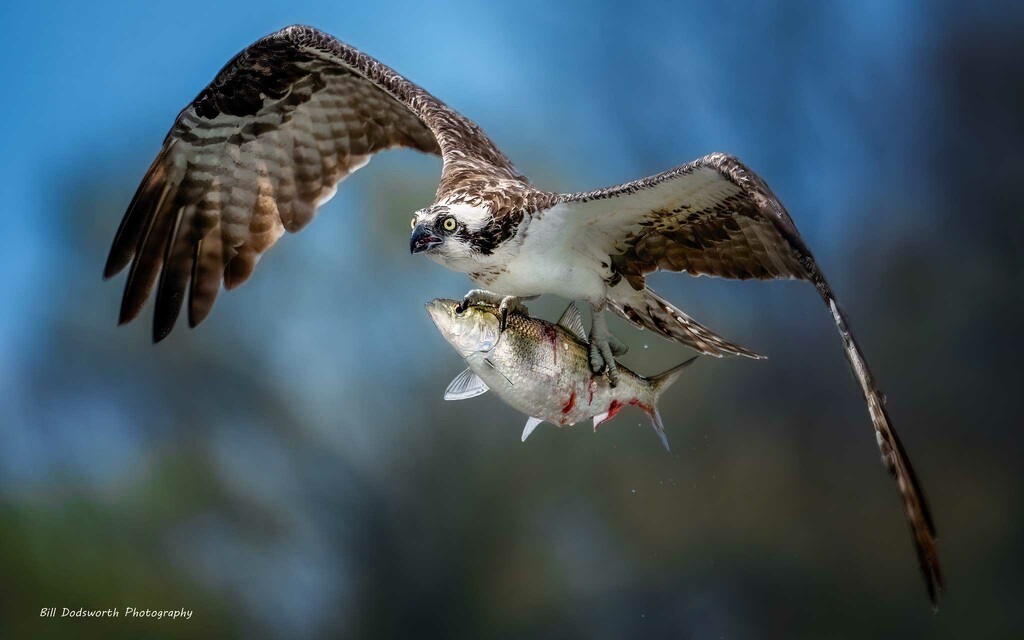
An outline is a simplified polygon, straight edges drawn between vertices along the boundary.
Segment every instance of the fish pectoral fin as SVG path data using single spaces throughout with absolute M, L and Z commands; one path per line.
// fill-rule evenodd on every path
M 583 323 L 582 318 L 575 302 L 571 302 L 556 324 L 568 331 L 585 343 L 588 341 L 587 335 Z
M 488 358 L 484 358 L 483 362 L 486 364 L 492 369 L 497 372 L 508 382 L 510 386 L 514 386 L 511 380 Z
M 448 401 L 462 400 L 472 398 L 486 393 L 489 389 L 485 382 L 469 368 L 467 368 L 455 377 L 448 386 L 444 395 L 444 399 Z
M 595 432 L 600 424 L 608 420 L 610 416 L 610 412 L 604 412 L 594 416 L 593 421 L 593 428 Z
M 534 417 L 530 417 L 527 422 L 522 433 L 521 440 L 523 443 L 529 437 L 536 427 L 545 420 L 538 418 Z

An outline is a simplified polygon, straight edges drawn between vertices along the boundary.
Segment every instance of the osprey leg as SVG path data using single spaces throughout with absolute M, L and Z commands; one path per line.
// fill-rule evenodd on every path
M 613 356 L 620 357 L 628 353 L 629 347 L 609 331 L 608 336 L 608 340 Z
M 472 289 L 466 293 L 457 311 L 461 311 L 470 306 L 480 304 L 484 304 L 496 307 L 500 304 L 504 296 L 482 289 Z
M 611 340 L 618 342 L 610 333 L 603 313 L 606 305 L 603 301 L 600 305 L 591 304 L 592 322 L 589 340 L 589 357 L 592 370 L 595 374 L 607 373 L 612 385 L 616 386 L 619 380 L 619 375 L 613 354 Z
M 479 304 L 483 304 L 499 308 L 500 314 L 500 330 L 504 330 L 507 322 L 507 318 L 510 313 L 519 313 L 525 316 L 529 316 L 529 311 L 518 296 L 505 296 L 481 289 L 474 289 L 467 292 L 457 310 L 460 313 L 468 307 Z

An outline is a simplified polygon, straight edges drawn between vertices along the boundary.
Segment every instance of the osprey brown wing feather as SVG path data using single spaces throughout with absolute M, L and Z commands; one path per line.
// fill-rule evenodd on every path
M 608 254 L 609 285 L 624 280 L 636 291 L 648 293 L 644 275 L 659 269 L 738 279 L 795 278 L 812 282 L 828 307 L 842 339 L 845 354 L 866 401 L 883 462 L 895 480 L 931 603 L 935 606 L 944 584 L 935 543 L 936 534 L 922 487 L 901 444 L 885 408 L 884 397 L 877 384 L 830 287 L 787 212 L 765 183 L 733 156 L 715 154 L 655 176 L 603 190 L 561 196 L 560 201 L 566 204 L 564 216 L 576 218 L 579 234 Z M 636 295 L 615 295 L 620 287 L 610 289 L 612 307 L 630 319 L 679 342 L 687 342 L 626 308 Z
M 404 147 L 442 156 L 444 163 L 438 197 L 458 191 L 466 181 L 489 180 L 524 186 L 526 182 L 480 128 L 386 66 L 310 26 L 294 26 L 265 37 L 236 55 L 179 115 L 154 162 L 141 183 L 113 242 L 103 275 L 108 278 L 133 263 L 122 302 L 120 322 L 128 322 L 138 315 L 160 272 L 153 337 L 159 341 L 171 331 L 186 298 L 191 326 L 200 323 L 208 314 L 222 282 L 229 288 L 247 280 L 260 256 L 285 232 L 302 229 L 345 177 L 365 164 L 373 154 L 388 148 Z

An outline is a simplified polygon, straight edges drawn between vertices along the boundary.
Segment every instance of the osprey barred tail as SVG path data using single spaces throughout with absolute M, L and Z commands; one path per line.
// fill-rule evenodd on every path
M 883 461 L 895 478 L 933 606 L 943 585 L 935 544 L 935 532 L 922 490 L 885 410 L 884 400 L 830 288 L 787 212 L 763 181 L 732 156 L 714 154 L 655 176 L 590 193 L 558 194 L 534 188 L 478 126 L 380 62 L 314 28 L 294 25 L 261 39 L 236 55 L 178 116 L 130 204 L 114 239 L 103 275 L 109 278 L 131 264 L 119 315 L 122 323 L 135 319 L 156 284 L 153 336 L 157 342 L 170 333 L 184 305 L 193 328 L 207 317 L 222 286 L 230 290 L 250 277 L 260 256 L 285 234 L 303 229 L 346 177 L 365 165 L 376 152 L 399 146 L 442 157 L 443 167 L 433 204 L 415 213 L 410 249 L 469 276 L 512 309 L 516 298 L 548 293 L 589 301 L 594 313 L 589 342 L 591 366 L 616 378 L 612 341 L 602 312 L 607 306 L 633 323 L 708 355 L 757 355 L 725 340 L 647 288 L 644 276 L 658 269 L 737 279 L 800 279 L 813 283 L 831 313 L 868 406 Z

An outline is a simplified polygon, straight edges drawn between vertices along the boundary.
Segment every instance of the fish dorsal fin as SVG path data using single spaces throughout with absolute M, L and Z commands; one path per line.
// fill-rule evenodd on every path
M 522 433 L 521 440 L 523 442 L 527 441 L 526 440 L 538 425 L 545 421 L 539 418 L 534 417 L 530 417 L 527 422 Z
M 448 386 L 444 395 L 444 399 L 449 401 L 469 399 L 480 395 L 487 392 L 489 389 L 482 379 L 469 368 L 467 368 L 455 377 Z
M 587 337 L 579 310 L 574 301 L 569 305 L 556 324 L 565 329 L 584 342 L 587 342 Z

